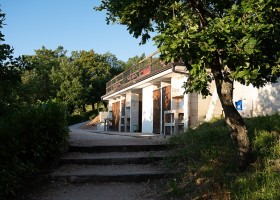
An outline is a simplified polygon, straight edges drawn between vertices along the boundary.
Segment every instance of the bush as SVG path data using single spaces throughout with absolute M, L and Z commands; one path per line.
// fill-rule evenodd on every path
M 49 101 L 45 103 L 39 103 L 34 106 L 24 107 L 19 111 L 11 114 L 0 121 L 0 158 L 1 162 L 0 167 L 0 199 L 4 199 L 15 195 L 16 190 L 19 188 L 23 180 L 28 177 L 42 167 L 44 163 L 51 161 L 59 157 L 65 149 L 68 137 L 68 130 L 65 113 L 65 107 L 60 103 L 53 101 Z
M 98 111 L 96 109 L 95 111 L 91 111 L 79 113 L 80 114 L 75 113 L 67 116 L 67 121 L 69 126 L 75 124 L 87 121 L 97 116 L 98 115 Z

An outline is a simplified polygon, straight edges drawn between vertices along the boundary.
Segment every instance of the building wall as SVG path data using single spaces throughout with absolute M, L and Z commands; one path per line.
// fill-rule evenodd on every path
M 186 82 L 186 77 L 181 77 L 183 78 L 171 78 L 171 83 L 172 101 L 172 110 L 183 110 L 184 108 L 184 90 L 183 85 L 185 80 Z
M 190 93 L 189 96 L 189 126 L 192 127 L 196 126 L 199 123 L 198 118 L 198 95 L 195 93 Z
M 142 132 L 148 133 L 152 133 L 153 131 L 153 92 L 154 86 L 152 85 L 142 89 Z
M 268 84 L 258 89 L 252 86 L 253 85 L 245 86 L 239 83 L 235 83 L 234 97 L 234 101 L 242 100 L 243 110 L 239 112 L 243 115 L 242 116 L 246 117 L 270 114 L 276 113 L 280 113 L 280 83 L 278 82 L 279 83 Z M 278 78 L 278 81 L 280 81 L 280 78 Z
M 278 78 L 278 83 L 269 84 L 259 89 L 256 95 L 256 100 L 253 106 L 254 106 L 253 113 L 255 115 L 262 115 L 269 114 L 280 113 L 280 78 Z
M 210 120 L 214 117 L 221 117 L 223 114 L 223 110 L 217 94 L 214 82 L 211 85 L 211 90 L 212 95 L 205 98 L 195 93 L 188 94 L 184 94 L 184 89 L 181 87 L 186 79 L 186 77 L 174 77 L 164 82 L 158 82 L 157 85 L 152 85 L 142 89 L 142 94 L 137 94 L 129 92 L 124 97 L 109 101 L 109 112 L 108 117 L 112 119 L 112 114 L 118 112 L 113 108 L 117 101 L 120 105 L 119 112 L 121 116 L 121 108 L 125 109 L 125 131 L 132 132 L 138 129 L 147 133 L 153 133 L 154 129 L 154 104 L 153 94 L 156 90 L 160 91 L 160 100 L 158 101 L 160 110 L 158 118 L 160 119 L 160 132 L 163 133 L 165 126 L 163 119 L 163 113 L 164 107 L 162 104 L 166 103 L 164 98 L 164 90 L 171 85 L 171 91 L 166 93 L 170 96 L 171 94 L 171 106 L 165 109 L 184 111 L 184 117 L 185 129 L 189 126 L 194 127 L 206 120 Z M 242 99 L 243 110 L 239 111 L 243 117 L 248 117 L 260 115 L 272 114 L 276 112 L 280 113 L 280 83 L 270 84 L 258 89 L 251 86 L 253 85 L 245 86 L 237 82 L 234 85 L 233 101 L 234 103 Z M 121 102 L 125 102 L 125 108 L 121 104 Z M 116 131 L 119 128 L 115 127 Z
M 135 132 L 140 130 L 139 117 L 139 100 L 140 102 L 139 94 L 131 93 L 131 113 L 130 117 L 131 127 L 130 125 L 131 129 L 131 133 L 132 132 L 136 131 Z

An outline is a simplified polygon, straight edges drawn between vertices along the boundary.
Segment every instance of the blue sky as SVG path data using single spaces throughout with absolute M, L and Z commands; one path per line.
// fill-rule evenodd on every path
M 116 55 L 118 59 L 125 61 L 129 58 L 144 53 L 148 55 L 152 53 L 157 49 L 154 45 L 153 41 L 149 41 L 147 44 L 139 46 L 140 39 L 136 39 L 128 33 L 125 26 L 119 25 L 107 25 L 105 19 L 106 17 L 104 12 L 93 11 L 93 7 L 99 5 L 100 0 L 0 0 L 1 9 L 6 15 L 5 25 L 2 31 L 5 36 L 5 42 L 13 47 L 15 56 L 24 55 L 33 55 L 35 49 L 39 49 L 43 46 L 50 49 L 55 49 L 59 46 L 63 46 L 69 53 L 74 50 L 88 50 L 92 49 L 96 52 L 102 54 L 108 51 Z

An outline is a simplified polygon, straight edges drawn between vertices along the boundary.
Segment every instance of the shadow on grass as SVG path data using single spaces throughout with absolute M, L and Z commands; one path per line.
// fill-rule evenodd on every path
M 251 164 L 250 168 L 245 172 L 240 172 L 237 166 L 236 149 L 232 143 L 229 134 L 228 129 L 223 119 L 218 120 L 210 123 L 204 123 L 195 129 L 189 129 L 186 133 L 170 138 L 170 146 L 172 150 L 172 155 L 167 162 L 170 167 L 184 169 L 181 174 L 167 181 L 166 186 L 166 197 L 170 198 L 187 199 L 280 199 L 279 189 L 280 187 L 280 145 L 279 141 L 280 125 L 280 115 L 271 115 L 273 116 L 259 117 L 244 120 L 249 132 L 249 136 L 251 143 L 252 152 L 255 159 Z

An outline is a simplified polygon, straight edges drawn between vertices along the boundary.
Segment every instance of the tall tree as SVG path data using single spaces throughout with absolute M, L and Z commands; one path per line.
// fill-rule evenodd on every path
M 107 53 L 103 54 L 103 61 L 109 64 L 110 68 L 111 75 L 114 76 L 118 75 L 119 74 L 124 71 L 126 63 L 120 60 L 113 54 L 109 52 L 105 52 Z
M 81 50 L 83 51 L 73 51 L 68 59 L 65 57 L 60 59 L 59 67 L 55 68 L 52 68 L 51 75 L 50 74 L 51 80 L 58 89 L 57 92 L 57 96 L 61 99 L 66 102 L 71 112 L 75 108 L 85 111 L 85 106 L 91 104 L 94 111 L 94 107 L 95 103 L 99 103 L 101 100 L 101 96 L 105 94 L 106 88 L 106 82 L 110 80 L 114 75 L 123 69 L 123 62 L 119 61 L 116 56 L 110 53 L 107 53 L 103 55 L 95 53 L 93 50 L 87 51 Z
M 107 10 L 107 22 L 116 22 L 126 25 L 129 32 L 136 37 L 142 36 L 142 43 L 145 43 L 150 37 L 150 32 L 156 31 L 158 34 L 154 38 L 159 48 L 162 57 L 166 62 L 183 60 L 189 72 L 188 80 L 185 84 L 186 92 L 199 92 L 205 95 L 209 95 L 210 82 L 214 79 L 220 101 L 224 110 L 226 121 L 229 128 L 232 139 L 236 141 L 238 154 L 238 164 L 241 170 L 245 170 L 249 162 L 250 146 L 248 137 L 246 127 L 242 118 L 235 108 L 233 101 L 233 85 L 235 81 L 248 85 L 249 84 L 260 87 L 270 82 L 275 82 L 280 75 L 279 62 L 279 58 L 280 54 L 279 49 L 279 32 L 280 10 L 279 0 L 226 0 L 222 1 L 216 0 L 163 0 L 157 1 L 153 0 L 149 1 L 145 0 L 102 0 L 100 5 L 96 10 Z
M 98 54 L 91 50 L 89 51 L 76 51 L 72 52 L 71 60 L 73 60 L 75 66 L 79 67 L 82 71 L 82 85 L 84 90 L 83 95 L 84 101 L 85 99 L 85 104 L 91 104 L 94 111 L 94 104 L 100 102 L 101 96 L 105 93 L 106 87 L 106 82 L 112 77 L 111 72 L 112 68 L 119 68 L 118 63 L 117 65 L 118 60 L 113 54 L 107 53 L 104 55 Z M 114 58 L 109 60 L 108 58 Z
M 66 57 L 64 57 L 60 59 L 59 67 L 55 68 L 52 68 L 51 72 L 50 73 L 50 78 L 51 80 L 57 88 L 57 97 L 63 101 L 68 106 L 70 113 L 74 112 L 75 107 L 76 108 L 81 108 L 85 101 L 83 98 L 84 94 L 84 91 L 82 83 L 82 79 L 83 79 L 82 75 L 83 71 L 78 67 L 74 65 L 73 61 Z
M 132 67 L 137 64 L 146 57 L 144 53 L 140 56 L 137 56 L 137 55 L 128 59 L 128 61 L 126 63 L 125 69 L 127 69 L 131 67 Z
M 44 101 L 56 97 L 56 93 L 57 89 L 53 83 L 50 78 L 50 73 L 52 68 L 58 68 L 60 63 L 60 59 L 65 56 L 66 52 L 63 47 L 59 47 L 54 50 L 48 49 L 43 46 L 42 49 L 35 50 L 35 55 L 27 55 L 22 57 L 28 64 L 28 70 L 26 70 L 22 77 L 23 82 L 28 90 L 29 97 L 33 98 L 29 100 L 35 102 L 38 100 Z
M 21 72 L 21 70 L 17 60 L 13 58 L 13 50 L 10 45 L 3 43 L 5 41 L 4 38 L 2 31 L 0 31 L 0 116 L 2 116 L 6 114 L 12 110 L 17 108 L 17 103 L 18 95 L 17 95 L 21 82 L 20 76 Z M 2 29 L 5 18 L 5 14 L 3 14 L 0 8 L 0 29 Z

